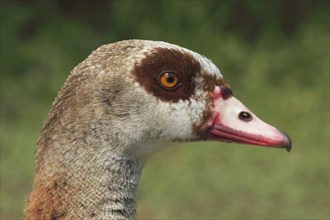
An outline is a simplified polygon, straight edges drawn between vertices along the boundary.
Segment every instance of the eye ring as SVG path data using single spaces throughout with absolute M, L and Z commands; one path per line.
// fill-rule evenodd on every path
M 158 77 L 158 83 L 163 89 L 170 90 L 174 90 L 178 88 L 181 84 L 180 80 L 175 71 L 171 70 L 172 71 L 166 70 L 161 72 Z

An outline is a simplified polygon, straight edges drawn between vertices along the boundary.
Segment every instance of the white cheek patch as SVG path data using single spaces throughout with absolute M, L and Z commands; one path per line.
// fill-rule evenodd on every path
M 194 129 L 195 126 L 199 126 L 204 124 L 203 117 L 205 114 L 203 113 L 207 111 L 207 106 L 206 99 L 197 100 L 193 99 L 183 101 L 181 100 L 176 103 L 172 103 L 160 102 L 160 110 L 169 113 L 164 120 L 164 125 L 169 121 L 168 128 L 170 129 L 171 137 L 174 137 L 176 139 L 187 140 L 191 139 L 196 138 L 196 132 Z
M 190 100 L 180 101 L 174 103 L 156 100 L 156 102 L 152 101 L 151 104 L 153 111 L 157 113 L 154 119 L 158 121 L 159 127 L 153 128 L 161 131 L 159 138 L 165 140 L 169 141 L 180 140 L 188 140 L 198 138 L 195 130 L 193 129 L 195 125 L 199 125 L 203 123 L 202 118 L 204 111 L 206 111 L 206 105 L 205 101 Z M 150 100 L 156 97 L 150 97 L 149 101 Z
M 163 119 L 162 117 L 162 121 L 166 126 L 167 127 L 163 130 L 165 136 L 167 135 L 175 139 L 176 138 L 187 138 L 191 136 L 192 134 L 192 123 L 187 112 L 187 107 L 188 109 L 187 103 L 183 102 L 171 103 L 161 102 L 163 101 L 159 102 L 159 106 L 160 112 L 165 112 L 164 117 Z
M 188 101 L 183 101 L 181 100 L 175 103 L 168 102 L 162 101 L 153 95 L 147 92 L 141 87 L 139 83 L 136 82 L 132 83 L 133 87 L 132 89 L 138 98 L 145 100 L 148 102 L 145 106 L 140 106 L 144 111 L 146 122 L 150 126 L 152 130 L 159 134 L 158 138 L 165 141 L 171 141 L 177 139 L 189 139 L 193 138 L 193 129 L 192 131 L 193 122 L 191 116 L 191 108 Z

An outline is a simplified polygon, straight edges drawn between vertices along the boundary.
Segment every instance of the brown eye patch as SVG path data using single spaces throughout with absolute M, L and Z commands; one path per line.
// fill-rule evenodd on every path
M 161 100 L 166 101 L 176 102 L 180 100 L 186 100 L 190 98 L 193 93 L 195 89 L 193 78 L 195 74 L 201 72 L 201 65 L 191 54 L 179 51 L 175 49 L 161 48 L 155 48 L 152 53 L 147 55 L 139 64 L 136 64 L 133 70 L 133 74 L 136 76 L 136 80 L 144 87 L 146 91 L 153 94 Z M 163 79 L 163 85 L 162 82 L 161 75 L 167 72 L 172 74 L 174 73 L 178 80 L 179 86 L 175 85 L 175 90 L 169 89 L 163 89 L 171 85 L 171 80 L 177 80 L 173 78 L 166 82 L 166 78 Z

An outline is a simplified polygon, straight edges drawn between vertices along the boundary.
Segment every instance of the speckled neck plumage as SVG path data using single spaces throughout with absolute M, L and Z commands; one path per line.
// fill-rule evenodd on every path
M 144 162 L 136 159 L 112 157 L 106 155 L 100 155 L 96 157 L 86 154 L 86 157 L 80 157 L 70 162 L 70 165 L 57 165 L 57 172 L 52 174 L 46 175 L 45 171 L 38 173 L 37 178 L 35 181 L 34 190 L 30 197 L 30 205 L 26 212 L 26 219 L 134 219 L 136 210 L 135 198 L 139 180 L 142 170 Z M 62 160 L 57 162 L 63 163 Z
M 89 87 L 82 87 L 89 78 L 84 76 L 83 72 L 75 73 L 81 68 L 77 68 L 66 83 L 60 94 L 55 101 L 49 117 L 44 126 L 37 144 L 37 159 L 34 188 L 29 199 L 29 205 L 25 213 L 27 219 L 134 219 L 136 210 L 135 199 L 139 180 L 145 160 L 144 158 L 131 155 L 129 150 L 133 147 L 129 140 L 129 135 L 120 138 L 121 130 L 111 127 L 120 123 L 121 115 L 109 116 L 108 104 L 109 100 L 105 98 L 108 94 L 100 94 L 89 91 L 87 96 L 83 91 Z M 139 144 L 139 140 L 135 140 L 134 144 Z M 120 112 L 126 117 L 125 111 Z M 114 105 L 113 98 L 110 105 Z M 74 85 L 79 81 L 79 85 Z M 102 88 L 98 91 L 102 93 Z
M 25 213 L 27 219 L 134 219 L 136 207 L 135 200 L 139 179 L 145 162 L 144 158 L 131 155 L 128 149 L 133 147 L 128 140 L 129 136 L 120 137 L 120 130 L 111 128 L 115 124 L 120 123 L 115 117 L 109 124 L 106 108 L 103 103 L 104 99 L 100 98 L 99 103 L 88 99 L 94 99 L 95 94 L 88 96 L 83 93 L 78 86 L 74 89 L 67 89 L 68 86 L 72 87 L 77 78 L 71 76 L 53 105 L 50 115 L 41 133 L 37 146 L 37 162 L 35 172 L 34 189 L 29 198 L 29 205 Z M 87 79 L 82 75 L 78 77 L 82 83 Z M 135 144 L 139 143 L 138 139 Z

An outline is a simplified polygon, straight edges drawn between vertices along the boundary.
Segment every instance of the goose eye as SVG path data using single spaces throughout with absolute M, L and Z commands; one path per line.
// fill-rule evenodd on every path
M 160 74 L 159 79 L 160 86 L 164 88 L 164 89 L 173 90 L 177 88 L 180 84 L 178 77 L 175 73 L 171 72 L 165 72 Z

